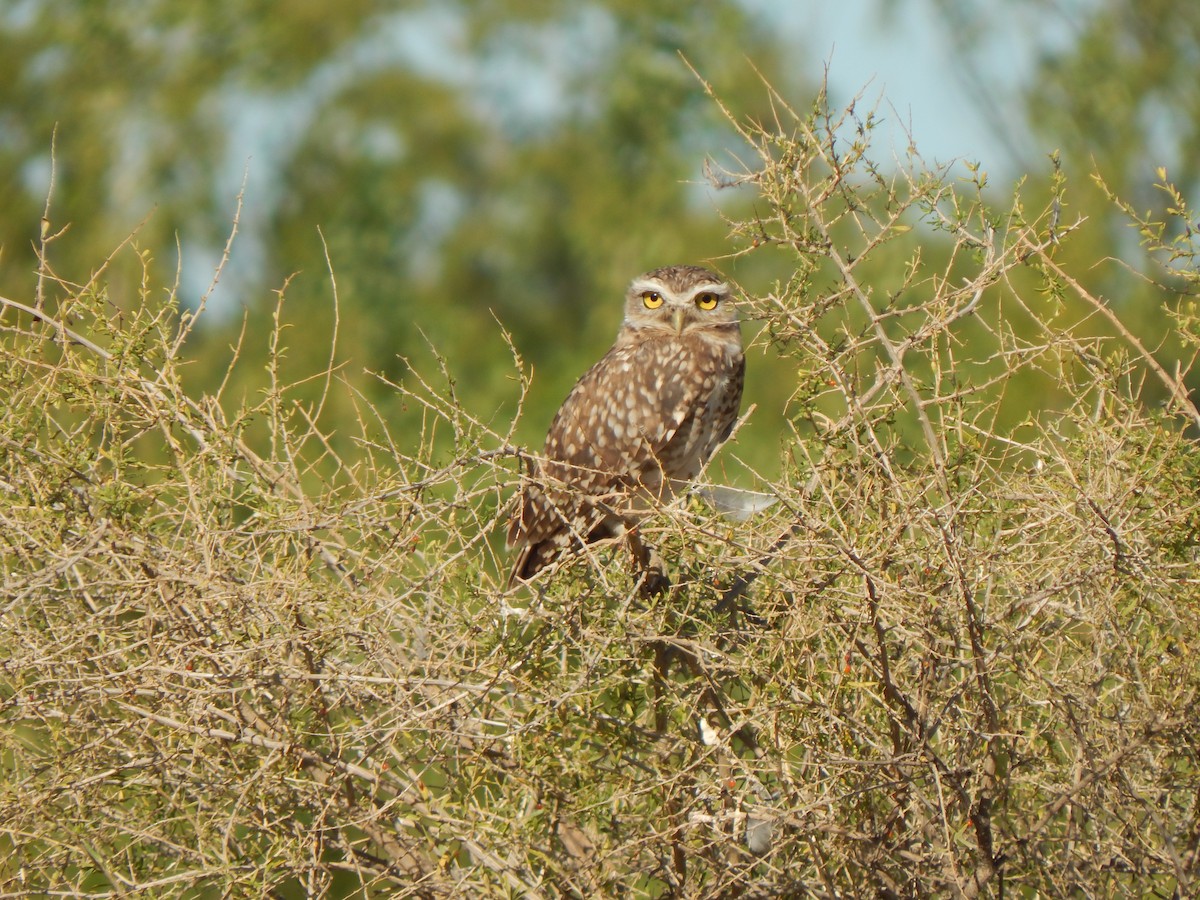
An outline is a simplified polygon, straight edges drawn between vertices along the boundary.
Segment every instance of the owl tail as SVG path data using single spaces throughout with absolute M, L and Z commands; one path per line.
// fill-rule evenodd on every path
M 562 508 L 536 488 L 530 487 L 523 494 L 509 527 L 507 544 L 518 549 L 509 581 L 510 588 L 528 580 L 566 554 L 602 539 L 619 535 L 624 529 L 609 522 L 610 517 L 601 507 L 578 498 L 564 502 Z
M 535 486 L 531 484 L 525 486 L 518 498 L 517 507 L 510 520 L 507 536 L 507 545 L 518 550 L 508 584 L 510 589 L 528 580 L 559 557 L 570 544 L 570 532 L 565 527 L 566 521 L 553 503 Z
M 524 544 L 516 557 L 508 583 L 510 589 L 534 577 L 536 573 L 550 564 L 561 554 L 563 548 L 551 539 L 538 542 Z

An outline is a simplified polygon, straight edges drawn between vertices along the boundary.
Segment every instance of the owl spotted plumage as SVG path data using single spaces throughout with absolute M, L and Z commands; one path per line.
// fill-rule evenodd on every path
M 511 582 L 528 579 L 567 552 L 607 537 L 626 536 L 641 566 L 648 566 L 648 552 L 635 533 L 640 511 L 670 498 L 681 484 L 695 478 L 719 444 L 728 437 L 739 414 L 745 366 L 739 326 L 729 285 L 715 273 L 697 266 L 668 266 L 635 278 L 626 293 L 625 316 L 616 341 L 606 355 L 580 378 L 558 412 L 549 430 L 543 459 L 534 467 L 509 528 L 509 544 L 519 547 Z

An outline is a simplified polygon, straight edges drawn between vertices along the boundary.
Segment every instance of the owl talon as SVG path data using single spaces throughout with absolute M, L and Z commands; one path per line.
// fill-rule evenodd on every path
M 664 594 L 671 589 L 672 583 L 667 573 L 666 565 L 657 551 L 653 546 L 642 541 L 636 531 L 634 530 L 627 533 L 626 537 L 634 560 L 635 570 L 641 573 L 640 593 L 643 597 L 648 598 Z
M 672 588 L 672 583 L 664 568 L 659 564 L 643 569 L 639 592 L 645 598 L 651 598 L 665 594 Z

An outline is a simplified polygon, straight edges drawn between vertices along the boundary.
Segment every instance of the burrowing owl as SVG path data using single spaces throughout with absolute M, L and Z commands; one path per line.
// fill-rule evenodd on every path
M 728 437 L 738 415 L 744 380 L 744 362 L 739 325 L 729 286 L 721 277 L 702 267 L 680 265 L 660 268 L 635 278 L 626 292 L 624 319 L 613 348 L 580 378 L 553 419 L 542 460 L 534 468 L 509 526 L 509 545 L 520 547 L 509 584 L 530 578 L 565 552 L 606 537 L 625 536 L 642 568 L 650 565 L 650 553 L 637 537 L 639 511 L 670 498 L 680 484 L 696 477 L 717 446 Z

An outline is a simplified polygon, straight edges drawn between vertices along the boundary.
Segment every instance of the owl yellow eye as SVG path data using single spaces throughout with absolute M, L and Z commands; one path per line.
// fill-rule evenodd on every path
M 712 292 L 703 292 L 696 296 L 695 301 L 698 308 L 702 310 L 707 311 L 714 309 L 718 303 L 718 295 Z
M 648 309 L 658 309 L 664 302 L 662 295 L 654 291 L 645 291 L 642 295 L 644 306 Z

